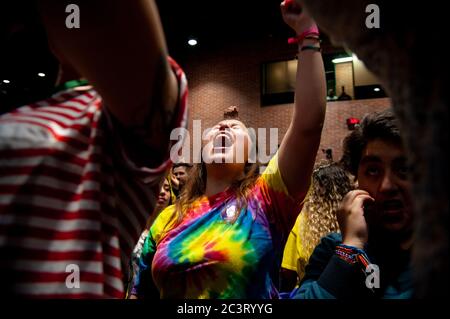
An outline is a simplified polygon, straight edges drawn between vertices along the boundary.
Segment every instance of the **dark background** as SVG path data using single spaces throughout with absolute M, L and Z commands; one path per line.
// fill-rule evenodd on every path
M 294 35 L 292 30 L 283 23 L 279 8 L 280 0 L 245 1 L 239 0 L 217 1 L 194 0 L 186 1 L 177 1 L 156 0 L 158 6 L 168 45 L 170 55 L 175 58 L 182 67 L 194 55 L 200 51 L 214 50 L 235 43 L 250 41 L 271 37 L 286 39 Z M 1 1 L 0 9 L 0 115 L 18 106 L 33 102 L 48 97 L 51 93 L 57 76 L 58 64 L 48 48 L 46 37 L 36 9 L 36 1 L 29 0 Z M 324 56 L 338 52 L 343 52 L 343 48 L 334 48 L 326 36 L 322 35 L 323 40 Z M 198 46 L 190 47 L 186 42 L 191 38 L 198 39 Z M 326 67 L 332 68 L 331 61 L 325 60 Z M 45 77 L 38 77 L 39 72 L 45 73 Z M 10 83 L 3 83 L 6 79 Z M 332 78 L 331 72 L 328 77 Z

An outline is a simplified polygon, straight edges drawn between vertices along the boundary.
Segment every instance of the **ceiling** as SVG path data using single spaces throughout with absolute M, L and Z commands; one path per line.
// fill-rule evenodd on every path
M 231 41 L 234 39 L 242 39 L 254 37 L 261 37 L 283 33 L 285 34 L 289 33 L 289 28 L 283 23 L 279 8 L 280 0 L 247 1 L 237 0 L 232 0 L 212 2 L 202 0 L 180 1 L 174 1 L 160 0 L 155 2 L 157 2 L 163 24 L 169 44 L 176 46 L 190 36 L 198 37 L 199 41 Z
M 170 53 L 178 60 L 182 60 L 190 48 L 187 44 L 188 39 L 192 37 L 198 39 L 198 48 L 206 48 L 211 45 L 221 45 L 225 46 L 236 41 L 243 41 L 271 37 L 281 37 L 285 39 L 293 35 L 293 31 L 282 21 L 279 5 L 281 0 L 244 1 L 240 0 L 231 0 L 216 2 L 201 0 L 179 1 L 155 0 L 158 6 Z M 18 0 L 14 1 L 2 1 L 0 5 L 0 41 L 2 49 L 0 51 L 0 113 L 4 112 L 12 105 L 19 105 L 48 94 L 56 77 L 57 69 L 57 62 L 48 50 L 45 34 L 35 10 L 28 0 Z M 44 78 L 35 76 L 40 72 L 47 74 Z M 7 85 L 2 82 L 4 78 L 12 82 Z

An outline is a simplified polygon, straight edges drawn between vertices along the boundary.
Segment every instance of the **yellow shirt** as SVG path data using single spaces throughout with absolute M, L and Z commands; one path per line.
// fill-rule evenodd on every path
M 283 268 L 297 272 L 300 281 L 304 275 L 305 267 L 309 259 L 310 255 L 306 251 L 304 247 L 299 233 L 300 227 L 305 221 L 304 213 L 301 212 L 298 216 L 296 220 L 295 224 L 290 233 L 286 243 L 283 255 L 282 264 Z

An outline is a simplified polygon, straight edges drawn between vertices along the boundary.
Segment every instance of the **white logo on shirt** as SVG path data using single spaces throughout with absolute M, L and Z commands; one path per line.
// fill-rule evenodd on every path
M 226 215 L 225 219 L 228 221 L 233 220 L 236 214 L 236 210 L 237 210 L 235 205 L 234 204 L 230 206 L 226 209 Z

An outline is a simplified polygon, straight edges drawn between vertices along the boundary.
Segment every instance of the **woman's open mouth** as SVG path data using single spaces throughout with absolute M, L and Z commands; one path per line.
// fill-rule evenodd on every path
M 229 133 L 225 133 L 221 132 L 214 137 L 213 144 L 213 148 L 216 149 L 221 149 L 219 150 L 225 149 L 232 146 L 233 144 L 233 140 Z

